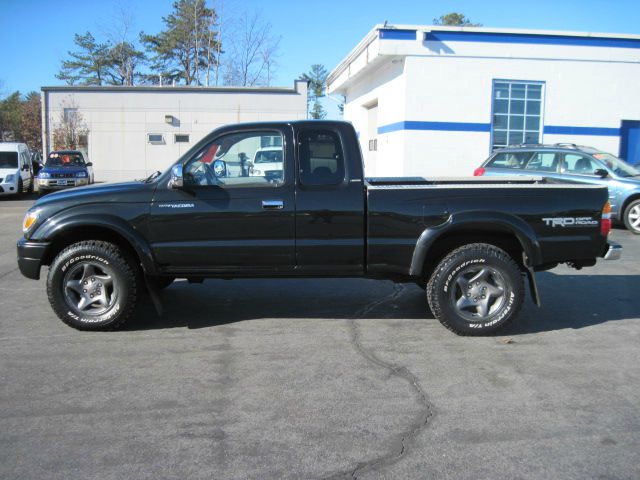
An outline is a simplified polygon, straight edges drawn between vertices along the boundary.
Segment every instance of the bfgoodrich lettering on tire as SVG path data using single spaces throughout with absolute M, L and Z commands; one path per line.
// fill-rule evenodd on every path
M 117 246 L 104 241 L 82 241 L 68 247 L 58 254 L 50 267 L 47 279 L 47 294 L 53 309 L 60 319 L 68 325 L 81 330 L 95 330 L 114 329 L 120 327 L 131 314 L 136 304 L 137 290 L 135 267 L 121 255 Z
M 485 335 L 495 331 L 509 323 L 518 313 L 523 304 L 524 290 L 522 273 L 515 261 L 503 250 L 493 245 L 478 243 L 463 246 L 451 252 L 440 262 L 429 280 L 427 287 L 427 297 L 430 308 L 438 320 L 446 327 L 460 335 Z

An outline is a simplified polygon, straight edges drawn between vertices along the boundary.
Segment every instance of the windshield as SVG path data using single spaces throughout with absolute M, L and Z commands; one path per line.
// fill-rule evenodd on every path
M 85 166 L 85 162 L 81 153 L 60 153 L 54 152 L 49 155 L 46 161 L 45 166 L 50 167 L 78 167 Z
M 611 154 L 604 152 L 600 152 L 592 155 L 603 163 L 612 171 L 616 174 L 622 177 L 640 176 L 640 171 L 624 161 L 616 157 Z
M 0 152 L 0 168 L 18 168 L 18 157 L 17 152 Z
M 253 162 L 257 164 L 262 163 L 281 163 L 283 159 L 282 150 L 278 150 L 264 151 L 265 150 L 256 152 L 255 161 Z

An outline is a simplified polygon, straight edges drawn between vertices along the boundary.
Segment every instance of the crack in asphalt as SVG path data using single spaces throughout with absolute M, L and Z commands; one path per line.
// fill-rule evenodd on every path
M 373 470 L 382 466 L 389 465 L 399 460 L 404 456 L 411 441 L 417 437 L 421 430 L 425 428 L 434 415 L 434 410 L 425 391 L 421 387 L 417 378 L 407 367 L 393 364 L 382 359 L 373 352 L 362 345 L 360 330 L 356 319 L 363 318 L 381 304 L 395 300 L 401 296 L 405 289 L 403 285 L 395 285 L 392 293 L 380 299 L 374 301 L 357 311 L 353 318 L 349 319 L 349 324 L 351 331 L 351 343 L 359 354 L 369 362 L 386 369 L 393 375 L 405 379 L 414 390 L 422 409 L 407 429 L 401 433 L 401 440 L 399 444 L 393 446 L 389 452 L 373 459 L 360 462 L 353 469 L 330 476 L 327 480 L 347 478 L 357 480 L 362 473 Z
M 16 267 L 11 270 L 0 274 L 0 279 L 5 277 L 17 271 L 18 271 L 18 267 Z

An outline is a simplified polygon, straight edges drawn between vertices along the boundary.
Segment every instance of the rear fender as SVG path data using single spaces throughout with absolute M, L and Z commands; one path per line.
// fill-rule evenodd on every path
M 505 233 L 513 235 L 518 241 L 526 255 L 527 265 L 532 266 L 540 264 L 542 260 L 540 245 L 533 229 L 524 221 L 518 217 L 507 213 L 474 211 L 452 214 L 446 222 L 435 227 L 425 229 L 418 239 L 413 255 L 410 268 L 410 275 L 419 276 L 423 274 L 423 268 L 429 252 L 439 239 L 446 235 L 460 231 L 473 231 L 480 234 Z

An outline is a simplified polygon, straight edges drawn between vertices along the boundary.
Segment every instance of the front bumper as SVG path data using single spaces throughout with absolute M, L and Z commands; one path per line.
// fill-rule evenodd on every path
M 50 178 L 43 179 L 39 178 L 37 182 L 38 188 L 41 191 L 45 191 L 60 190 L 80 186 L 88 185 L 89 181 L 88 177 L 72 177 L 74 178 L 58 179 L 48 179 Z
M 622 253 L 623 249 L 622 245 L 612 241 L 609 241 L 603 257 L 606 260 L 617 260 L 621 258 Z
M 17 184 L 15 183 L 7 182 L 3 182 L 5 183 L 0 183 L 0 195 L 14 195 L 18 193 Z
M 40 271 L 44 257 L 45 258 L 49 251 L 51 244 L 47 242 L 38 242 L 28 241 L 24 238 L 21 238 L 17 244 L 17 259 L 20 272 L 27 278 L 38 280 L 40 277 Z

